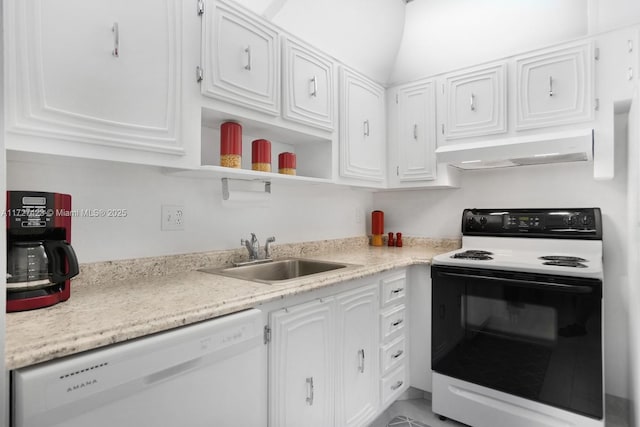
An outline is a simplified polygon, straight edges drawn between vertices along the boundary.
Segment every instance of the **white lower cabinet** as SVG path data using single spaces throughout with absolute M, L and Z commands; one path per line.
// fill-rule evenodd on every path
M 380 282 L 382 296 L 380 306 L 381 311 L 379 316 L 380 328 L 380 371 L 381 375 L 380 384 L 381 407 L 386 408 L 409 388 L 409 355 L 407 341 L 407 320 L 408 316 L 406 303 L 407 287 L 406 270 L 401 270 L 393 274 L 383 277 Z
M 269 359 L 270 427 L 325 427 L 333 425 L 334 401 L 333 385 L 334 363 L 334 313 L 335 307 L 334 298 L 326 300 L 318 300 L 280 310 L 270 314 L 270 321 L 272 336 Z
M 379 398 L 376 389 L 378 377 L 378 336 L 376 328 L 372 327 L 378 315 L 378 288 L 376 283 L 342 294 L 337 297 L 336 323 L 338 359 L 336 374 L 336 426 L 361 426 L 372 420 L 376 414 Z
M 379 411 L 380 396 L 378 387 L 380 375 L 378 354 L 379 344 L 378 318 L 379 314 L 379 284 L 377 280 L 350 291 L 275 311 L 270 314 L 271 339 L 269 352 L 270 427 L 294 427 L 365 426 L 373 420 Z

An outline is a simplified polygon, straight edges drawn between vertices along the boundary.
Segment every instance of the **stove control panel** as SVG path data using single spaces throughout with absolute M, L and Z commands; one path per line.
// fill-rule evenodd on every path
M 546 238 L 550 237 L 580 239 L 602 239 L 602 225 L 600 208 L 572 208 L 570 209 L 464 209 L 462 223 L 462 232 L 466 235 L 500 236 L 511 237 L 535 237 Z

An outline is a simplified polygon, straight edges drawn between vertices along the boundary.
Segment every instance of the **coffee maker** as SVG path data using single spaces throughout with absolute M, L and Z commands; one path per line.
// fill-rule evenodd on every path
M 66 300 L 70 297 L 70 279 L 80 273 L 77 258 L 71 244 L 71 196 L 66 194 L 43 192 L 17 191 L 7 191 L 6 225 L 7 229 L 7 300 L 6 304 L 7 312 L 24 311 L 53 305 Z

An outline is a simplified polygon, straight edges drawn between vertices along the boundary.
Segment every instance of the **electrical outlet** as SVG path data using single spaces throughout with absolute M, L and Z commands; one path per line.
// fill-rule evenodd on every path
M 161 230 L 165 231 L 184 230 L 184 207 L 179 205 L 161 205 Z

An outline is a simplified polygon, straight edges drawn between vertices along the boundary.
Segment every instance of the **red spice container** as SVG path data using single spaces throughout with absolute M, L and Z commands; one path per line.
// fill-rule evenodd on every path
M 259 139 L 252 142 L 252 169 L 258 171 L 271 172 L 271 145 L 270 141 L 263 139 Z
M 384 222 L 384 215 L 383 211 L 377 210 L 372 212 L 372 235 L 371 246 L 383 246 Z
M 242 127 L 239 123 L 231 122 L 224 122 L 220 128 L 220 165 L 226 167 L 237 168 L 241 168 L 242 146 Z
M 278 155 L 278 169 L 280 174 L 296 175 L 296 157 L 295 153 L 287 152 L 283 152 Z

